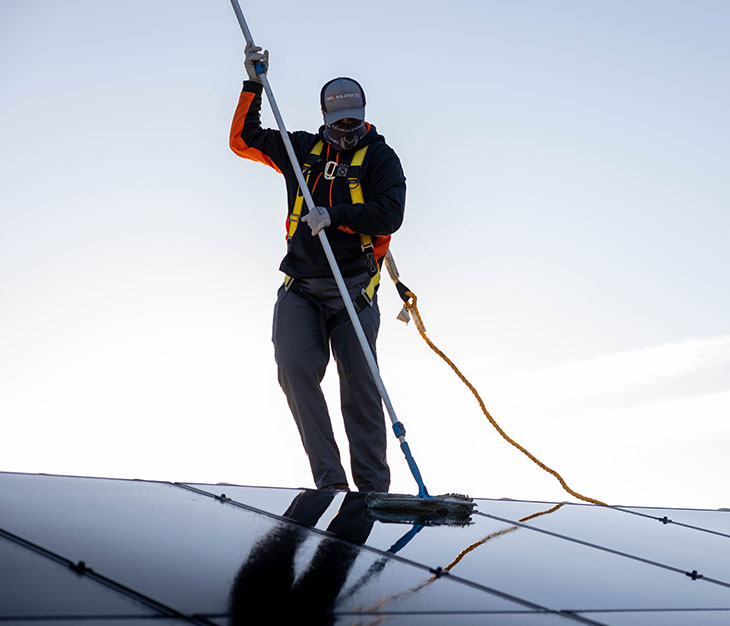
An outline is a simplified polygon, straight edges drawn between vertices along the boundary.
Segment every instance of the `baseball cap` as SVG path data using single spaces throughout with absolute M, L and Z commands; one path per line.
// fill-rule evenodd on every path
M 358 82 L 350 78 L 338 77 L 326 83 L 321 90 L 320 99 L 325 122 L 332 123 L 345 118 L 352 118 L 364 121 L 366 103 L 364 91 Z

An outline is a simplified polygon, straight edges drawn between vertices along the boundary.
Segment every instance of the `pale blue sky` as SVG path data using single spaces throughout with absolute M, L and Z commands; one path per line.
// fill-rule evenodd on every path
M 430 335 L 469 375 L 502 427 L 584 493 L 610 502 L 727 507 L 726 486 L 730 402 L 730 245 L 729 3 L 722 1 L 576 2 L 572 1 L 370 2 L 351 14 L 314 2 L 241 3 L 256 41 L 271 50 L 270 80 L 288 127 L 314 130 L 321 122 L 318 100 L 321 83 L 337 75 L 355 76 L 367 91 L 368 117 L 400 155 L 408 180 L 407 218 L 392 247 L 405 282 L 417 293 Z M 270 335 L 271 314 L 284 244 L 285 193 L 279 174 L 236 157 L 227 147 L 228 130 L 242 80 L 242 36 L 227 0 L 1 1 L 0 9 L 0 469 L 310 487 L 308 467 L 275 375 Z M 469 393 L 422 343 L 415 330 L 394 320 L 400 306 L 390 283 L 382 284 L 380 355 L 383 376 L 430 489 L 490 497 L 564 499 L 561 489 L 489 428 Z M 390 445 L 395 491 L 413 491 L 413 484 L 396 445 Z M 334 374 L 325 380 L 334 422 L 340 423 Z M 264 123 L 274 123 L 266 104 Z

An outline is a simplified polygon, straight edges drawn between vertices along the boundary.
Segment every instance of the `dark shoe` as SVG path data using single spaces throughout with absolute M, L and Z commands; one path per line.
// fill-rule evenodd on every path
M 323 491 L 324 490 L 350 491 L 349 487 L 347 483 L 337 483 L 329 485 L 323 487 Z

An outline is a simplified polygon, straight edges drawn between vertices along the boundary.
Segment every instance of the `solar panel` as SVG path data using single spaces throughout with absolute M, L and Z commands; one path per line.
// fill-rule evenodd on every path
M 3 574 L 0 589 L 0 614 L 4 620 L 10 616 L 22 617 L 31 616 L 51 618 L 63 615 L 69 615 L 84 618 L 107 615 L 111 616 L 124 615 L 139 617 L 146 616 L 155 616 L 155 611 L 132 599 L 119 594 L 87 577 L 78 575 L 66 565 L 28 547 L 8 539 L 0 539 L 0 560 Z
M 172 483 L 7 473 L 0 473 L 0 623 L 104 623 L 145 625 L 151 623 L 244 624 L 266 620 L 272 623 L 372 624 L 570 624 L 730 624 L 729 512 L 723 511 L 613 507 L 506 500 L 479 499 L 471 524 L 464 526 L 417 526 L 381 523 L 367 517 L 362 495 L 298 489 Z

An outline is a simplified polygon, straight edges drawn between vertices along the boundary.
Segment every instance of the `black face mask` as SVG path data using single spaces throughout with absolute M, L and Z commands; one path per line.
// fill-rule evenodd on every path
M 360 141 L 367 133 L 367 129 L 364 120 L 358 120 L 351 123 L 335 122 L 331 124 L 325 123 L 324 137 L 327 142 L 338 150 L 349 150 L 355 148 Z

